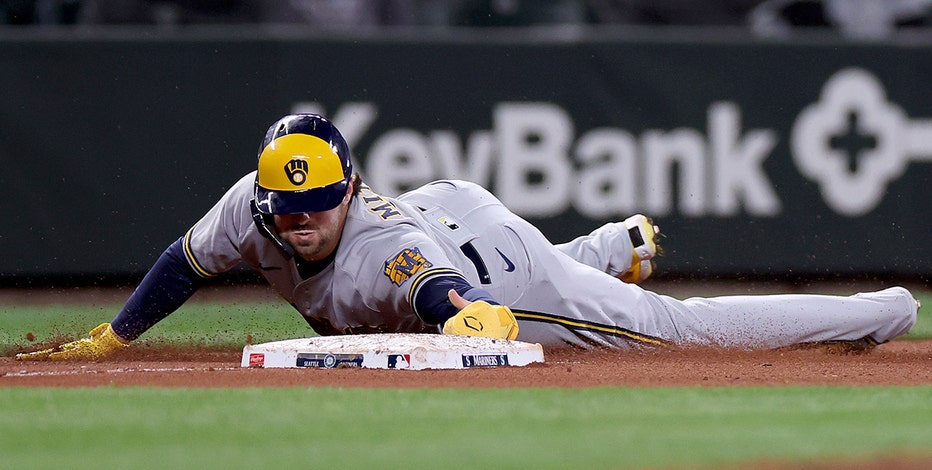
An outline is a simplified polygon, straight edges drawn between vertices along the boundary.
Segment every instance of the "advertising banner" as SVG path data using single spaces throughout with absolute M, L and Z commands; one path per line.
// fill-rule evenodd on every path
M 183 234 L 237 178 L 254 168 L 258 143 L 268 125 L 287 112 L 321 112 L 333 119 L 351 144 L 358 171 L 375 190 L 391 196 L 439 178 L 469 179 L 489 188 L 512 210 L 535 223 L 553 242 L 561 242 L 637 212 L 652 216 L 666 235 L 659 273 L 673 275 L 791 277 L 856 277 L 879 275 L 914 279 L 932 276 L 932 93 L 932 45 L 619 40 L 390 39 L 255 38 L 180 35 L 154 38 L 6 39 L 0 43 L 0 156 L 4 197 L 0 199 L 0 276 L 6 280 L 46 276 L 118 276 L 143 274 L 163 249 Z

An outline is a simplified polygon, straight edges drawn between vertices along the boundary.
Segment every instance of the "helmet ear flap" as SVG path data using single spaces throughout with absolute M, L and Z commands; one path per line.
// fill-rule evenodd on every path
M 280 238 L 273 229 L 274 223 L 274 215 L 262 213 L 259 209 L 255 199 L 250 199 L 250 208 L 253 221 L 261 235 L 273 242 L 274 245 L 282 251 L 285 256 L 289 259 L 293 258 L 295 253 L 293 247 L 288 243 Z

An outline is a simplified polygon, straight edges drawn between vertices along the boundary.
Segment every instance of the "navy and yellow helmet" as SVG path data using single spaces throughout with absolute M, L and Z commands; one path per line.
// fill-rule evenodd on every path
M 327 211 L 337 207 L 345 196 L 353 171 L 349 148 L 339 130 L 328 120 L 316 114 L 295 114 L 283 117 L 272 125 L 267 131 L 259 149 L 254 204 L 260 213 L 268 215 Z

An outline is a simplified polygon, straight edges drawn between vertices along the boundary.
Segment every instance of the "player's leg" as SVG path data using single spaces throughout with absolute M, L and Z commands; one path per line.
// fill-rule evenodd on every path
M 625 221 L 605 224 L 587 235 L 581 236 L 569 242 L 555 245 L 561 251 L 577 261 L 605 272 L 628 282 L 638 283 L 648 278 L 654 270 L 653 258 L 661 253 L 658 241 L 659 228 L 646 216 L 639 214 L 629 217 Z
M 639 282 L 647 278 L 653 270 L 650 260 L 659 254 L 660 248 L 657 241 L 659 230 L 650 219 L 642 215 L 634 215 L 621 222 L 608 223 L 587 235 L 581 236 L 569 242 L 555 245 L 561 251 L 577 261 L 630 282 Z M 426 208 L 437 206 L 442 207 L 453 215 L 469 222 L 475 230 L 490 223 L 497 224 L 496 215 L 476 215 L 489 206 L 504 206 L 493 194 L 480 186 L 470 182 L 454 180 L 440 180 L 420 187 L 398 198 L 403 201 Z
M 583 347 L 594 345 L 621 347 L 629 345 L 627 338 L 613 336 L 603 328 L 599 331 L 580 330 L 560 320 L 576 323 L 586 321 L 607 325 L 621 333 L 636 331 L 636 324 L 603 314 L 598 298 L 575 294 L 579 283 L 588 284 L 592 278 L 614 292 L 613 302 L 630 307 L 632 313 L 643 300 L 643 290 L 625 288 L 626 284 L 594 268 L 578 262 L 554 247 L 538 229 L 509 211 L 494 195 L 477 185 L 461 181 L 439 181 L 420 187 L 398 199 L 423 208 L 443 207 L 445 213 L 463 221 L 478 237 L 469 243 L 482 260 L 491 284 L 480 285 L 500 302 L 517 310 L 516 314 L 525 316 L 520 322 L 519 340 L 535 342 L 551 347 L 573 345 Z M 607 243 L 589 257 L 596 264 L 624 252 L 621 262 L 630 265 L 632 248 L 630 240 L 622 227 L 617 235 L 601 230 L 594 231 L 591 239 L 577 244 L 581 253 L 601 242 Z M 531 318 L 539 313 L 545 316 Z
M 571 241 L 555 245 L 556 248 L 577 261 L 612 275 L 617 276 L 631 268 L 632 262 L 633 244 L 622 222 L 612 222 L 599 227 L 587 235 L 580 236 Z
M 498 222 L 480 228 L 481 242 L 477 244 L 482 253 L 482 242 L 491 242 L 508 249 L 502 251 L 513 261 L 513 268 L 492 278 L 497 280 L 490 290 L 502 303 L 510 306 L 519 322 L 519 340 L 540 343 L 547 347 L 583 347 L 598 346 L 624 348 L 664 344 L 668 341 L 655 334 L 661 330 L 656 324 L 654 311 L 663 305 L 650 293 L 633 284 L 625 283 L 598 269 L 577 261 L 552 245 L 534 226 L 514 215 L 499 214 Z
M 522 294 L 506 300 L 518 318 L 521 329 L 518 339 L 552 345 L 565 344 L 581 345 L 596 344 L 623 347 L 661 342 L 743 348 L 772 348 L 808 343 L 858 340 L 867 336 L 880 344 L 906 332 L 915 323 L 917 306 L 908 290 L 897 288 L 850 296 L 804 295 L 797 294 L 677 299 L 647 291 L 635 285 L 619 282 L 606 274 L 577 262 L 535 236 L 535 230 L 516 220 L 507 225 L 520 239 L 529 260 L 527 286 Z
M 504 248 L 512 266 L 494 273 L 494 285 L 484 286 L 503 303 L 512 307 L 520 324 L 519 340 L 541 343 L 546 346 L 595 345 L 626 347 L 667 342 L 753 348 L 786 346 L 812 342 L 857 340 L 868 335 L 878 342 L 884 342 L 907 331 L 915 322 L 917 306 L 908 291 L 898 288 L 852 296 L 795 295 L 739 296 L 680 300 L 646 291 L 635 285 L 621 282 L 602 271 L 580 262 L 555 247 L 535 227 L 506 210 L 490 192 L 470 183 L 453 182 L 429 185 L 412 193 L 410 201 L 428 206 L 438 203 L 469 223 L 481 237 L 476 240 L 477 249 L 487 261 L 499 256 L 495 248 Z M 622 237 L 596 232 L 594 240 L 615 238 L 597 251 L 596 258 L 607 259 L 612 256 L 607 247 Z
M 900 286 L 876 292 L 861 293 L 850 296 L 795 294 L 693 298 L 682 301 L 667 298 L 663 301 L 678 323 L 677 334 L 681 342 L 717 345 L 729 347 L 778 347 L 798 344 L 834 341 L 852 341 L 868 338 L 877 343 L 883 343 L 907 332 L 916 321 L 917 305 L 911 294 Z

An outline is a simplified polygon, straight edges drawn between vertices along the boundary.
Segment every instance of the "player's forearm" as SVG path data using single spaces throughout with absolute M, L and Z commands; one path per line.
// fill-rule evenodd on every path
M 180 239 L 165 250 L 127 301 L 123 308 L 111 323 L 114 331 L 120 338 L 129 341 L 134 340 L 147 330 L 176 310 L 191 297 L 201 284 L 201 279 L 189 266 L 183 255 L 182 240 Z
M 498 304 L 491 294 L 480 288 L 474 287 L 460 277 L 452 276 L 443 276 L 428 280 L 418 293 L 414 300 L 414 306 L 419 318 L 430 324 L 441 324 L 458 313 L 460 309 L 454 306 L 450 301 L 447 294 L 450 289 L 454 290 L 469 302 L 484 301 L 494 305 Z

